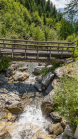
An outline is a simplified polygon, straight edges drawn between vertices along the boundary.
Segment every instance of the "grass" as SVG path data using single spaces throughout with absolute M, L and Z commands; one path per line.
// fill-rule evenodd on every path
M 60 112 L 60 114 L 66 118 L 66 119 L 70 121 L 74 128 L 75 131 L 77 124 L 78 126 L 78 81 L 76 79 L 67 77 L 65 74 L 64 77 L 60 78 L 60 82 L 57 88 L 57 91 L 55 88 L 55 93 L 56 95 L 51 99 L 55 100 L 53 101 L 59 105 L 55 108 L 55 110 Z

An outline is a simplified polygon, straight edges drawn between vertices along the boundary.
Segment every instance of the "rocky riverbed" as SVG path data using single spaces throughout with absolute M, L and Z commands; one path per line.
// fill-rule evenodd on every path
M 60 77 L 66 72 L 67 74 L 70 73 L 68 68 L 65 72 L 63 69 L 63 67 L 55 69 L 53 72 L 49 72 L 45 77 L 39 76 L 42 71 L 43 71 L 45 66 L 48 68 L 53 66 L 52 65 L 37 63 L 38 64 L 33 63 L 17 62 L 12 62 L 10 66 L 5 73 L 1 73 L 0 76 L 0 139 L 70 139 L 68 138 L 73 139 L 73 130 L 69 122 L 67 121 L 62 117 L 60 117 L 58 113 L 52 111 L 52 108 L 56 106 L 52 100 L 52 96 L 55 95 L 54 91 L 54 87 L 57 87 L 57 85 L 59 81 L 59 77 Z M 70 76 L 72 75 L 71 73 Z

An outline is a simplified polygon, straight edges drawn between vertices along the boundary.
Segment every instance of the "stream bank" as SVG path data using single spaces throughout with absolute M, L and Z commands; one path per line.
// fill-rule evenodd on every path
M 62 118 L 57 114 L 51 113 L 54 106 L 52 99 L 51 99 L 54 94 L 54 89 L 53 91 L 54 86 L 57 86 L 58 82 L 58 77 L 63 75 L 63 70 L 56 69 L 54 73 L 49 73 L 43 78 L 42 76 L 38 76 L 45 66 L 48 66 L 47 64 L 36 64 L 35 66 L 33 62 L 32 66 L 33 65 L 31 68 L 31 63 L 29 63 L 13 62 L 6 72 L 6 74 L 5 75 L 1 74 L 0 77 L 0 104 L 1 102 L 0 109 L 0 116 L 1 114 L 0 121 L 1 121 L 0 125 L 0 131 L 1 131 L 0 135 L 1 139 L 28 139 L 55 139 L 63 139 L 61 138 L 67 139 L 66 134 L 72 139 L 73 138 L 73 134 L 71 126 L 67 121 Z M 33 74 L 32 73 L 33 69 L 37 76 Z M 56 117 L 58 119 L 55 121 Z M 52 66 L 50 64 L 49 67 Z M 58 75 L 58 71 L 59 72 L 59 76 Z M 55 74 L 58 76 L 57 78 Z M 45 117 L 45 116 L 49 118 L 45 118 Z M 52 118 L 55 117 L 55 119 Z M 4 131 L 5 128 L 5 133 Z

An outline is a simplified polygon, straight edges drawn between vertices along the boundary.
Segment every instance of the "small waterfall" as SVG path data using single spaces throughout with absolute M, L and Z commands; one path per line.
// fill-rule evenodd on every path
M 52 123 L 51 119 L 47 119 L 42 115 L 41 108 L 41 97 L 40 99 L 38 98 L 39 99 L 35 98 L 37 99 L 33 98 L 35 99 L 31 102 L 30 103 L 29 105 L 24 108 L 23 113 L 19 115 L 18 119 L 11 128 L 10 131 L 11 129 L 12 133 L 11 131 L 12 139 L 33 139 L 33 136 L 36 132 L 37 131 L 40 129 L 42 129 L 46 134 L 48 133 L 47 128 L 48 128 L 48 124 Z M 32 91 L 34 88 L 35 80 L 36 76 L 32 74 L 32 72 L 33 70 L 36 65 L 38 65 L 38 63 L 35 65 L 34 63 L 32 64 L 29 62 L 24 65 L 28 65 L 28 71 L 27 71 L 30 75 L 30 77 L 25 81 L 22 83 L 26 84 L 26 90 L 33 93 L 33 91 Z M 32 88 L 31 86 L 32 84 Z
M 13 138 L 11 139 L 32 139 L 33 135 L 35 134 L 37 130 L 42 129 L 43 129 L 44 132 L 47 133 L 46 128 L 47 130 L 48 124 L 50 124 L 52 121 L 49 119 L 45 119 L 45 117 L 43 117 L 41 110 L 40 105 L 37 99 L 36 101 L 32 102 L 35 104 L 31 104 L 25 107 L 23 113 L 19 116 L 19 120 L 15 122 L 17 123 L 14 124 L 19 125 L 17 131 L 15 132 L 14 130 L 14 133 L 12 133 Z

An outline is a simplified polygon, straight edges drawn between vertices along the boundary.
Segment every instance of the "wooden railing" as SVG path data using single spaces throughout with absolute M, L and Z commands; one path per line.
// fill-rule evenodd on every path
M 26 58 L 27 60 L 27 56 L 32 56 L 30 57 L 36 56 L 36 58 L 38 61 L 40 57 L 49 57 L 49 60 L 53 60 L 50 58 L 55 57 L 61 58 L 68 57 L 72 57 L 74 56 L 76 41 L 78 45 L 78 40 L 73 42 L 60 42 L 44 41 L 32 41 L 28 40 L 12 39 L 0 39 L 0 54 L 4 54 L 8 55 L 6 56 L 11 55 L 11 56 L 13 59 L 15 55 L 23 55 L 25 60 Z

